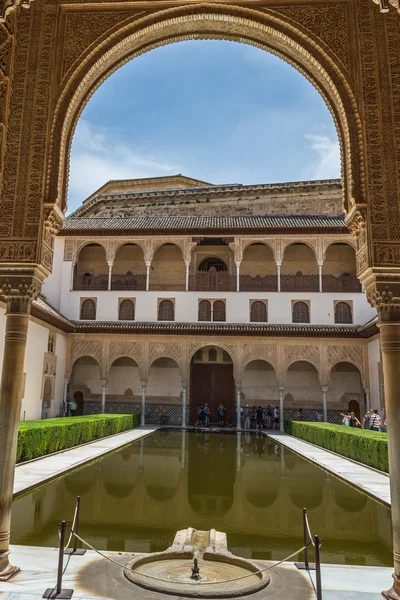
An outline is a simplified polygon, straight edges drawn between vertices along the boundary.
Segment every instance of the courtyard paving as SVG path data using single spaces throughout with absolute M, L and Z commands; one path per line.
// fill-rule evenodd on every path
M 391 507 L 390 482 L 389 475 L 360 464 L 319 447 L 299 439 L 283 433 L 270 433 L 269 430 L 266 434 L 272 439 L 328 471 L 339 478 L 359 488 L 372 497 Z
M 51 480 L 101 456 L 150 434 L 160 428 L 158 426 L 154 426 L 131 430 L 104 438 L 48 456 L 42 457 L 17 466 L 15 470 L 14 489 L 14 497 L 31 489 L 39 485 Z
M 178 600 L 186 597 L 160 594 L 140 588 L 127 581 L 118 566 L 107 561 L 92 551 L 88 551 L 84 556 L 65 557 L 66 570 L 63 579 L 63 588 L 74 589 L 73 599 L 95 600 L 100 599 L 129 600 L 137 598 L 143 600 Z M 11 562 L 22 569 L 12 580 L 6 583 L 0 583 L 0 593 L 3 600 L 35 600 L 41 598 L 45 589 L 55 587 L 58 556 L 56 549 L 22 546 L 12 546 Z M 339 565 L 323 565 L 322 573 L 323 600 L 383 600 L 380 591 L 391 587 L 391 568 Z M 286 563 L 269 571 L 272 580 L 266 589 L 245 597 L 254 600 L 283 600 L 314 600 L 316 597 L 313 584 L 308 573 L 297 569 L 292 563 Z M 120 553 L 106 552 L 105 554 L 123 565 L 133 556 L 129 553 Z M 261 568 L 271 565 L 271 561 L 257 561 Z

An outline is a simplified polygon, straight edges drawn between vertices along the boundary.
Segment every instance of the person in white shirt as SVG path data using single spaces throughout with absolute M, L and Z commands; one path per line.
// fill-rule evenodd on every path
M 273 424 L 273 429 L 279 429 L 280 425 L 280 411 L 278 406 L 277 405 L 274 409 L 273 414 L 274 423 Z

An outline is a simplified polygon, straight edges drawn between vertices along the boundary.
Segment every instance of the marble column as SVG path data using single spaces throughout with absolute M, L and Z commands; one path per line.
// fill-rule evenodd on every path
M 0 530 L 0 581 L 6 581 L 18 572 L 19 568 L 11 565 L 9 561 L 10 547 L 9 549 L 14 476 L 17 446 L 18 426 L 21 411 L 24 364 L 31 299 L 28 295 L 23 296 L 25 285 L 22 294 L 20 290 L 7 289 L 7 295 L 3 286 L 3 294 L 6 298 L 6 324 L 0 392 Z
M 365 397 L 366 411 L 369 411 L 370 409 L 370 393 L 368 388 L 365 388 Z
M 67 412 L 68 404 L 68 389 L 69 381 L 70 380 L 66 379 L 64 381 L 64 387 L 63 404 L 62 417 L 66 416 Z
M 241 410 L 240 412 L 241 406 L 241 386 L 240 384 L 236 384 L 236 418 L 237 430 L 241 430 Z
M 150 280 L 150 276 L 151 262 L 146 261 L 146 291 L 149 291 Z
M 71 264 L 71 268 L 70 285 L 70 290 L 72 291 L 74 288 L 74 281 L 75 267 L 75 263 L 72 262 Z
M 323 407 L 323 411 L 324 421 L 327 422 L 328 420 L 327 400 L 327 396 L 328 388 L 323 386 L 321 389 L 322 389 L 322 395 Z
M 280 411 L 280 431 L 283 432 L 284 430 L 284 388 L 279 386 Z
M 141 424 L 140 422 L 141 427 L 145 427 L 145 418 L 146 398 L 146 392 L 147 382 L 142 381 L 141 384 L 142 388 L 141 409 Z
M 111 288 L 112 278 L 112 274 L 113 262 L 108 262 L 108 289 L 110 292 Z
M 390 477 L 391 501 L 392 508 L 391 510 L 393 537 L 394 570 L 393 577 L 393 587 L 388 591 L 383 593 L 385 597 L 391 600 L 400 600 L 400 594 L 400 304 L 394 310 L 396 320 L 390 321 L 390 303 L 383 303 L 378 309 L 379 318 L 378 325 L 380 329 L 380 342 L 382 357 L 386 411 L 389 467 Z
M 186 428 L 186 414 L 187 396 L 187 386 L 185 383 L 182 387 L 182 428 Z
M 101 413 L 104 414 L 106 413 L 106 390 L 107 382 L 106 380 L 102 380 L 101 382 L 102 386 L 102 392 L 101 409 Z
M 279 262 L 277 262 L 277 291 L 280 292 L 281 290 L 281 263 Z
M 240 270 L 241 262 L 236 262 L 236 291 L 239 292 L 240 290 Z
M 323 264 L 318 264 L 319 285 L 319 291 L 320 293 L 323 292 L 323 285 L 322 274 Z
M 186 262 L 186 274 L 185 287 L 186 291 L 189 291 L 189 285 L 190 267 L 190 262 Z

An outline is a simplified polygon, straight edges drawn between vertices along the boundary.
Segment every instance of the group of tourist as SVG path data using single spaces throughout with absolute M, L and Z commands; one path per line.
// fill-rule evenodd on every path
M 363 419 L 362 424 L 353 411 L 348 411 L 345 413 L 341 413 L 342 421 L 343 426 L 355 427 L 374 431 L 385 432 L 386 430 L 386 420 L 383 422 L 379 414 L 377 409 L 372 409 L 367 411 Z
M 259 407 L 246 405 L 245 408 L 241 407 L 241 427 L 247 430 L 250 429 L 279 429 L 280 425 L 280 411 L 278 405 L 274 409 L 269 405 L 263 409 L 259 404 Z

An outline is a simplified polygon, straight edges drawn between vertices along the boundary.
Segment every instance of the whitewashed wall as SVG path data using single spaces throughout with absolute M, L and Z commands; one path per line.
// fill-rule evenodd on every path
M 380 397 L 379 370 L 378 366 L 381 360 L 379 337 L 376 337 L 368 343 L 368 357 L 369 371 L 370 393 L 370 404 L 371 408 L 383 409 L 383 398 Z

